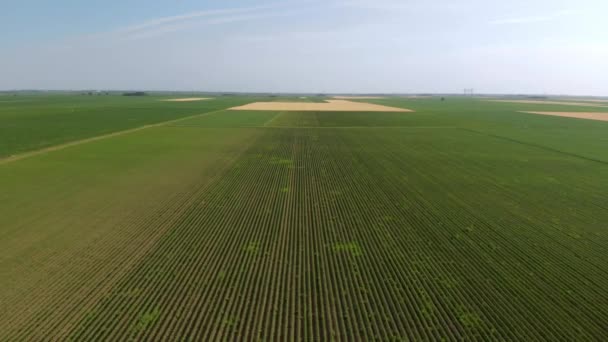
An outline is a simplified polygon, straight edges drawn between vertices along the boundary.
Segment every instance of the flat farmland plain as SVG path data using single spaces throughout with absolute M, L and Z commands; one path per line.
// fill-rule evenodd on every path
M 148 125 L 228 108 L 248 102 L 246 98 L 224 97 L 211 101 L 189 102 L 164 102 L 165 97 L 138 97 L 116 96 L 56 95 L 42 96 L 0 96 L 0 158 L 70 142 Z
M 72 339 L 77 340 L 536 340 L 605 340 L 608 336 L 608 265 L 604 262 L 608 253 L 608 167 L 600 136 L 608 132 L 608 123 L 522 114 L 520 105 L 457 99 L 437 100 L 388 99 L 368 100 L 416 110 L 410 113 L 264 112 L 220 111 L 71 147 L 0 165 L 0 340 Z M 567 146 L 557 134 L 569 129 L 571 142 Z

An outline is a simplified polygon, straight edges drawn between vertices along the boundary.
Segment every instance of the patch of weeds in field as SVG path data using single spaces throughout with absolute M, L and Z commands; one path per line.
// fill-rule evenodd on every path
M 281 159 L 279 160 L 278 160 L 277 164 L 282 165 L 286 165 L 290 166 L 293 165 L 293 160 L 289 159 Z
M 160 316 L 160 311 L 157 307 L 153 311 L 149 311 L 142 314 L 139 318 L 135 326 L 134 325 L 134 330 L 139 331 L 143 331 L 150 327 L 151 326 L 157 321 Z
M 436 279 L 437 283 L 441 285 L 446 288 L 451 289 L 457 287 L 459 283 L 455 280 L 446 276 L 442 277 L 440 277 Z
M 238 320 L 236 317 L 232 316 L 229 317 L 223 320 L 222 324 L 226 327 L 229 328 L 233 328 L 238 324 Z
M 354 256 L 359 256 L 363 255 L 363 252 L 360 246 L 355 242 L 349 242 L 347 243 L 336 243 L 334 246 L 334 251 L 339 252 L 345 252 L 349 253 Z
M 478 329 L 482 328 L 483 322 L 480 316 L 476 313 L 469 311 L 465 311 L 467 312 L 461 312 L 459 315 L 459 320 L 465 327 L 473 329 Z
M 284 159 L 276 157 L 272 157 L 270 161 L 270 164 L 277 165 L 283 165 L 291 167 L 294 163 L 292 159 Z
M 371 292 L 366 286 L 362 285 L 360 286 L 359 287 L 359 292 L 363 294 L 369 294 Z
M 260 247 L 260 246 L 259 242 L 251 242 L 245 246 L 244 250 L 245 252 L 253 255 L 257 255 L 259 251 Z
M 284 193 L 288 193 L 289 191 L 289 187 L 284 187 L 280 189 L 280 192 Z
M 425 289 L 419 287 L 418 292 L 418 293 L 424 304 L 421 310 L 421 312 L 425 317 L 430 318 L 434 317 L 436 309 L 436 307 L 433 301 Z

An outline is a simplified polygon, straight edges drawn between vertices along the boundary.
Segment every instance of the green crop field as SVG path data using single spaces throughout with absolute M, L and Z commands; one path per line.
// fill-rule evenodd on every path
M 245 98 L 226 97 L 210 101 L 184 102 L 165 102 L 159 101 L 167 97 L 86 96 L 65 95 L 61 96 L 24 96 L 0 98 L 0 158 L 73 141 L 180 118 L 228 108 L 248 102 Z
M 489 102 L 467 98 L 378 99 L 365 102 L 412 109 L 413 113 L 228 111 L 224 109 L 258 100 L 278 102 L 277 98 L 220 97 L 207 101 L 179 103 L 162 102 L 155 98 L 30 96 L 10 105 L 0 98 L 0 158 L 70 142 L 74 143 L 16 159 L 0 159 L 0 341 L 65 340 L 319 340 L 359 340 L 608 341 L 608 122 L 517 113 L 524 110 L 602 112 L 602 108 Z M 125 130 L 129 131 L 96 139 L 89 138 Z

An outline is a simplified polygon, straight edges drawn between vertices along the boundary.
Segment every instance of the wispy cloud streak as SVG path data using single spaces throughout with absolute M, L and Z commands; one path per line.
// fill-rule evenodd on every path
M 202 25 L 206 24 L 211 25 L 257 20 L 269 17 L 274 17 L 288 15 L 294 13 L 294 7 L 300 5 L 320 3 L 318 0 L 306 0 L 295 2 L 289 1 L 277 2 L 263 5 L 239 8 L 233 8 L 198 11 L 172 16 L 163 17 L 150 20 L 106 32 L 90 35 L 85 38 L 90 39 L 134 40 L 153 37 L 186 29 L 190 28 L 196 25 Z

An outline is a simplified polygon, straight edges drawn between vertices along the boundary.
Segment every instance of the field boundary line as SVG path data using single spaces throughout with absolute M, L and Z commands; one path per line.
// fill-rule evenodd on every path
M 71 147 L 119 136 L 128 134 L 151 128 L 166 126 L 170 125 L 174 123 L 186 120 L 209 115 L 224 111 L 224 109 L 198 114 L 167 121 L 163 121 L 158 123 L 146 125 L 130 129 L 110 133 L 73 141 L 36 150 L 14 155 L 4 158 L 0 158 L 0 166 L 17 161 L 44 154 L 65 149 Z M 177 128 L 181 126 L 173 126 Z
M 168 125 L 168 127 L 186 128 L 201 129 L 216 129 L 220 128 L 225 129 L 461 129 L 461 127 L 455 126 L 322 126 L 253 126 L 229 126 L 209 127 L 193 125 Z
M 279 111 L 279 112 L 265 123 L 264 124 L 262 127 L 269 127 L 270 124 L 276 119 L 280 116 L 284 114 L 286 112 L 282 111 Z
M 546 146 L 533 143 L 530 143 L 523 141 L 507 137 L 483 132 L 468 128 L 460 127 L 462 130 L 493 138 L 523 145 L 530 147 L 534 147 L 539 149 L 565 155 L 572 157 L 581 159 L 592 162 L 600 163 L 608 166 L 608 161 L 606 161 L 585 156 L 560 150 Z
M 457 126 L 255 126 L 251 128 L 255 128 L 292 129 L 461 129 Z

